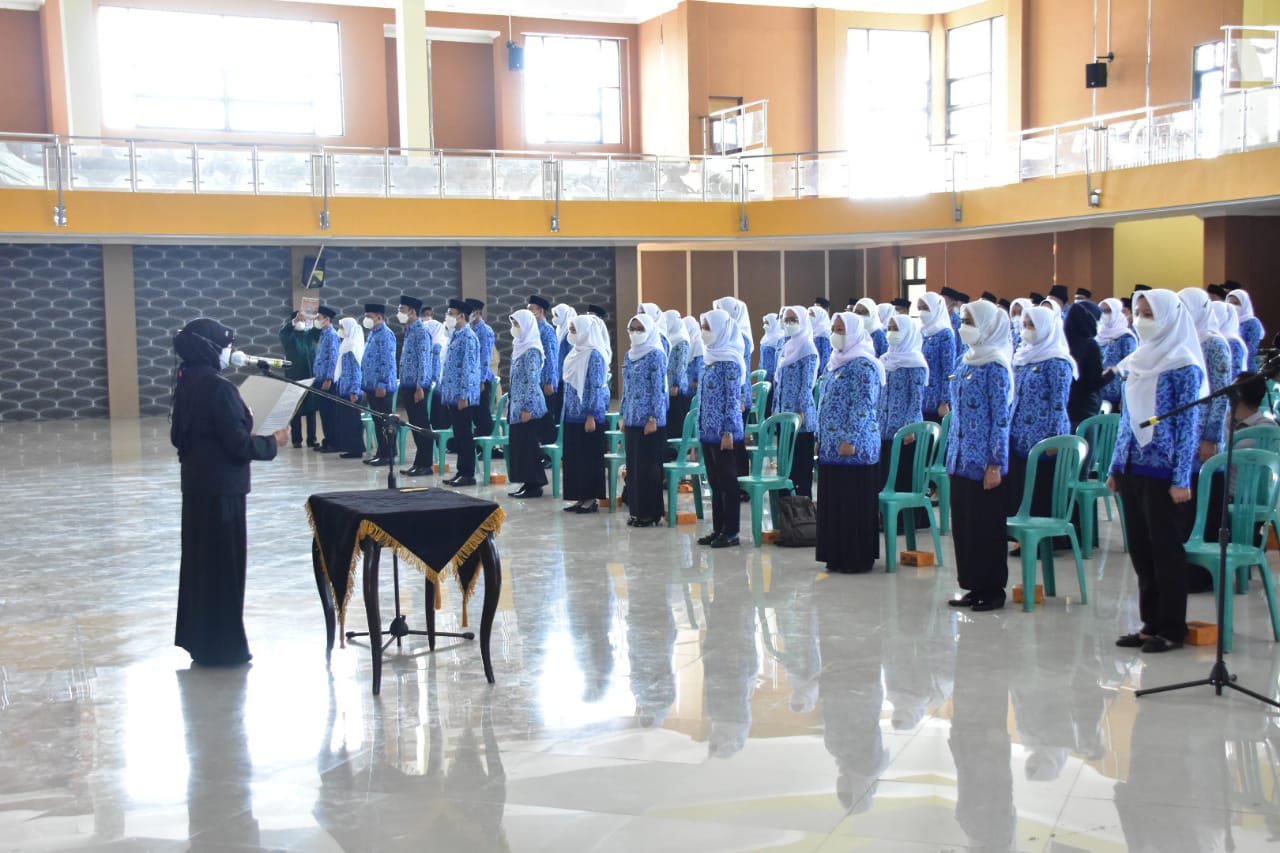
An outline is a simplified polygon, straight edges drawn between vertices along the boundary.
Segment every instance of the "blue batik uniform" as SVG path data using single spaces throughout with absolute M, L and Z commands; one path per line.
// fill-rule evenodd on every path
M 688 342 L 682 341 L 673 347 L 667 358 L 666 372 L 667 372 L 668 387 L 677 389 L 681 395 L 690 396 L 691 392 L 688 377 L 688 367 L 690 346 Z
M 817 410 L 814 400 L 814 386 L 818 356 L 811 354 L 777 369 L 777 384 L 774 396 L 774 413 L 792 412 L 803 416 L 798 431 L 804 433 L 813 433 L 817 425 Z
M 542 418 L 547 412 L 546 399 L 541 386 L 542 368 L 544 360 L 543 354 L 534 348 L 522 354 L 513 364 L 510 372 L 509 405 L 508 419 L 512 423 L 520 423 L 522 412 L 529 412 L 532 419 Z
M 394 394 L 398 387 L 398 379 L 396 363 L 396 343 L 394 334 L 384 323 L 376 326 L 369 333 L 361 365 L 363 380 L 362 388 L 369 393 L 384 391 L 388 394 Z
M 874 465 L 879 463 L 881 438 L 876 414 L 883 391 L 878 370 L 869 359 L 860 356 L 824 376 L 821 406 L 816 419 L 820 441 L 818 455 L 820 465 Z M 857 451 L 851 456 L 839 456 L 839 447 L 842 442 L 849 442 Z
M 1265 332 L 1263 326 L 1256 316 L 1240 323 L 1239 333 L 1247 348 L 1248 360 L 1248 368 L 1255 371 L 1259 365 L 1258 356 L 1261 342 Z
M 703 367 L 703 356 L 697 356 L 690 359 L 686 375 L 688 386 L 692 391 L 695 394 L 700 386 L 700 379 Z
M 362 371 L 360 363 L 351 351 L 341 354 L 342 375 L 338 378 L 334 391 L 339 395 L 349 400 L 353 395 L 361 399 L 364 394 L 362 384 Z
M 1206 366 L 1211 391 L 1217 391 L 1231 383 L 1234 375 L 1232 370 L 1230 349 L 1225 339 L 1216 335 L 1212 335 L 1200 342 Z M 1230 408 L 1230 403 L 1227 396 L 1223 395 L 1201 406 L 1201 441 L 1212 442 L 1220 445 L 1225 441 L 1226 423 Z
M 904 367 L 886 372 L 886 385 L 879 397 L 879 414 L 880 436 L 882 441 L 891 441 L 902 427 L 922 420 L 922 402 L 925 383 L 925 367 Z
M 962 324 L 962 317 L 958 311 L 949 312 L 949 319 L 953 334 L 954 357 L 957 363 L 968 349 L 968 346 L 964 343 L 959 333 L 960 328 Z
M 818 353 L 818 364 L 824 368 L 829 362 L 832 351 L 832 345 L 829 337 L 814 337 L 814 343 Z
M 994 362 L 976 366 L 959 365 L 950 391 L 953 411 L 948 438 L 947 469 L 949 475 L 981 482 L 988 466 L 998 466 L 1002 475 L 1008 474 L 1010 437 L 1010 408 L 1008 402 L 1011 389 L 1009 371 L 1003 363 Z
M 1247 349 L 1243 342 L 1235 338 L 1227 340 L 1230 347 L 1232 362 L 1232 377 L 1241 372 L 1248 370 Z
M 469 326 L 464 326 L 454 332 L 446 352 L 441 381 L 441 399 L 446 405 L 455 406 L 464 398 L 471 406 L 479 403 L 482 372 L 480 363 L 478 338 Z
M 1072 364 L 1061 357 L 1014 367 L 1016 396 L 1010 431 L 1010 441 L 1013 453 L 1023 459 L 1027 458 L 1033 446 L 1044 438 L 1070 434 L 1071 430 L 1067 407 L 1073 375 Z
M 886 329 L 880 328 L 870 333 L 870 337 L 872 341 L 877 358 L 882 356 L 888 351 L 889 345 Z
M 443 366 L 441 358 L 442 347 L 432 339 L 428 351 L 427 381 L 429 385 L 435 385 L 439 383 Z
M 541 380 L 543 386 L 551 386 L 554 390 L 560 386 L 563 355 L 560 361 L 544 357 Z M 544 319 L 538 321 L 538 328 L 544 354 L 559 352 L 559 343 L 555 328 Z
M 316 355 L 313 361 L 312 372 L 317 387 L 327 381 L 332 381 L 338 363 L 341 340 L 334 327 L 330 326 L 322 330 L 317 347 Z
M 774 380 L 779 353 L 779 348 L 774 345 L 768 345 L 762 344 L 760 354 L 760 369 L 766 372 L 766 378 L 769 382 Z
M 1132 354 L 1137 346 L 1137 338 L 1131 334 L 1125 334 L 1113 340 L 1102 346 L 1103 365 L 1104 369 L 1116 367 L 1122 360 Z M 1122 379 L 1117 371 L 1102 389 L 1100 393 L 1103 400 L 1115 404 L 1120 402 L 1122 397 Z
M 599 351 L 592 350 L 589 359 L 581 397 L 576 388 L 567 382 L 564 385 L 564 420 L 569 423 L 584 423 L 589 415 L 598 423 L 604 422 L 609 400 L 609 395 L 606 379 L 607 370 L 604 357 Z
M 923 412 L 926 417 L 937 417 L 939 406 L 943 403 L 950 403 L 951 395 L 950 379 L 956 367 L 954 338 L 956 333 L 944 329 L 931 336 L 923 337 L 922 351 L 929 368 L 928 380 L 924 390 L 922 402 Z
M 401 355 L 399 382 L 401 387 L 409 391 L 419 388 L 428 389 L 431 385 L 429 337 L 423 321 L 415 321 L 406 327 Z
M 1190 488 L 1193 469 L 1198 462 L 1197 447 L 1202 435 L 1201 408 L 1197 407 L 1159 421 L 1155 424 L 1151 441 L 1143 447 L 1135 439 L 1130 418 L 1122 415 L 1111 470 L 1111 474 L 1129 474 L 1167 481 L 1174 487 Z M 1187 365 L 1164 373 L 1158 377 L 1154 410 L 1158 413 L 1171 411 L 1191 403 L 1200 398 L 1203 373 L 1197 365 Z M 1174 530 L 1170 535 L 1180 535 Z
M 744 440 L 743 413 L 740 400 L 742 383 L 737 363 L 723 361 L 704 365 L 700 381 L 699 438 L 701 442 L 719 445 L 724 433 L 730 433 L 735 442 Z
M 482 382 L 491 383 L 495 378 L 492 372 L 492 360 L 495 344 L 495 332 L 482 318 L 472 326 L 479 343 L 479 353 L 482 375 Z
M 574 346 L 566 339 L 559 342 L 557 376 L 563 376 L 563 372 L 564 362 Z M 541 328 L 540 333 L 541 336 Z
M 621 416 L 624 427 L 645 427 L 650 418 L 654 418 L 658 427 L 666 427 L 669 403 L 667 389 L 668 361 L 661 351 L 653 350 L 634 362 L 629 356 L 623 362 L 623 391 L 621 405 Z M 682 343 L 677 349 L 688 346 Z

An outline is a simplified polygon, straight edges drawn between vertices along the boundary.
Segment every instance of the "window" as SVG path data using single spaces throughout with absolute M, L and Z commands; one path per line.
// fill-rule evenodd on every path
M 1220 41 L 1195 46 L 1193 56 L 1192 99 L 1221 97 L 1224 86 L 1225 44 Z
M 343 133 L 339 33 L 335 22 L 242 17 L 102 6 L 98 16 L 105 124 L 113 128 L 151 128 L 337 136 Z
M 850 196 L 860 198 L 918 195 L 928 191 L 928 170 L 920 168 L 930 141 L 930 90 L 931 80 L 930 37 L 928 32 L 852 28 L 848 31 L 847 138 L 851 161 Z
M 525 42 L 525 120 L 527 141 L 534 144 L 571 143 L 616 145 L 622 143 L 621 53 L 619 40 L 611 39 L 557 36 L 527 36 Z
M 925 256 L 901 258 L 901 289 L 904 296 L 911 303 L 908 310 L 910 315 L 914 317 L 918 316 L 917 303 L 927 290 L 927 269 Z
M 1003 103 L 1005 60 L 1005 18 L 996 17 L 947 31 L 947 141 L 966 139 L 986 139 L 995 135 L 1001 124 L 994 113 Z

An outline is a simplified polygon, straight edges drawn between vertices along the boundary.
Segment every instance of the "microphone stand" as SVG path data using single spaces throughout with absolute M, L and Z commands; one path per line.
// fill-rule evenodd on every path
M 1134 693 L 1137 697 L 1201 686 L 1215 687 L 1215 695 L 1221 696 L 1224 686 L 1243 693 L 1271 706 L 1280 708 L 1280 702 L 1238 684 L 1236 675 L 1229 672 L 1224 660 L 1225 622 L 1225 596 L 1235 594 L 1227 568 L 1228 564 L 1227 555 L 1231 539 L 1230 492 L 1235 425 L 1233 410 L 1228 416 L 1227 455 L 1220 511 L 1220 524 L 1218 533 L 1219 563 L 1217 589 L 1217 618 L 1218 628 L 1215 661 L 1207 678 L 1139 690 Z M 1152 426 L 1161 421 L 1227 394 L 1252 379 L 1231 383 L 1197 401 L 1156 416 L 1144 422 L 1141 426 Z M 1265 379 L 1280 375 L 1280 355 L 1263 364 L 1256 375 Z
M 397 490 L 396 463 L 399 429 L 403 427 L 420 434 L 431 435 L 431 430 L 405 423 L 395 412 L 383 413 L 351 401 L 342 396 L 272 373 L 270 364 L 264 360 L 257 360 L 256 365 L 262 376 L 303 389 L 305 393 L 313 394 L 371 416 L 379 423 L 379 429 L 386 438 L 388 450 L 388 475 L 387 488 Z M 382 648 L 384 652 L 393 641 L 401 648 L 403 637 L 411 635 L 427 636 L 433 650 L 436 636 L 473 640 L 476 635 L 472 632 L 455 633 L 436 631 L 430 628 L 434 615 L 429 620 L 429 631 L 409 630 L 407 619 L 400 609 L 400 586 L 397 554 L 392 548 L 395 616 L 385 633 L 389 636 Z M 348 640 L 363 636 L 369 636 L 369 632 L 348 631 L 345 635 Z M 434 601 L 427 601 L 426 607 L 434 608 Z

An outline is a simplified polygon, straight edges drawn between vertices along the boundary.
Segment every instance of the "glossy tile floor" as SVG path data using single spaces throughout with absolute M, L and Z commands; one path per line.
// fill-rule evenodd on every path
M 500 542 L 507 577 L 493 641 L 497 686 L 485 683 L 474 643 L 430 653 L 417 640 L 387 659 L 381 697 L 371 696 L 369 649 L 352 643 L 325 666 L 322 617 L 313 581 L 303 500 L 315 492 L 383 485 L 367 467 L 295 449 L 256 467 L 250 510 L 250 573 L 246 617 L 255 662 L 239 671 L 194 670 L 172 642 L 178 558 L 177 468 L 163 420 L 139 424 L 92 422 L 0 426 L 0 495 L 8 512 L 0 542 L 0 850 L 230 850 L 660 851 L 1275 850 L 1280 839 L 1279 725 L 1263 705 L 1236 693 L 1216 698 L 1210 688 L 1136 700 L 1134 688 L 1206 676 L 1212 650 L 1196 648 L 1149 658 L 1112 647 L 1114 636 L 1134 626 L 1134 582 L 1114 524 L 1104 525 L 1104 550 L 1088 564 L 1092 600 L 1079 605 L 1074 573 L 1060 570 L 1060 597 L 1034 612 L 956 613 L 942 604 L 955 588 L 949 568 L 827 577 L 806 553 L 776 547 L 700 550 L 693 528 L 632 530 L 623 515 L 567 516 L 555 499 L 517 503 L 493 488 L 510 515 Z M 1250 596 L 1238 599 L 1236 650 L 1227 660 L 1244 685 L 1275 695 L 1280 661 L 1256 579 Z M 422 586 L 409 574 L 404 600 L 414 627 L 422 627 Z M 1190 618 L 1212 621 L 1212 597 L 1193 596 Z M 451 590 L 439 627 L 456 626 L 460 598 Z

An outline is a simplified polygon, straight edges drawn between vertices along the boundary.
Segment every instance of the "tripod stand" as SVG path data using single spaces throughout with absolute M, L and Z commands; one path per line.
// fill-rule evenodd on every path
M 1230 491 L 1235 426 L 1233 411 L 1228 414 L 1229 422 L 1223 492 L 1220 507 L 1220 522 L 1218 534 L 1219 558 L 1217 593 L 1217 621 L 1218 627 L 1215 662 L 1206 678 L 1139 690 L 1134 694 L 1138 697 L 1200 686 L 1213 686 L 1217 695 L 1221 696 L 1224 687 L 1243 693 L 1269 705 L 1280 708 L 1280 702 L 1238 684 L 1236 675 L 1229 672 L 1224 657 L 1226 596 L 1234 594 L 1228 572 L 1228 550 L 1231 540 Z M 1142 426 L 1152 426 L 1161 421 L 1231 392 L 1249 382 L 1252 378 L 1225 386 L 1202 399 L 1149 419 Z M 1280 357 L 1269 360 L 1259 371 L 1258 376 L 1264 379 L 1280 374 Z M 1263 571 L 1270 571 L 1264 564 Z
M 378 424 L 378 428 L 384 435 L 388 452 L 388 489 L 397 490 L 396 468 L 399 430 L 405 428 L 431 437 L 431 430 L 405 423 L 394 412 L 384 413 L 351 401 L 341 396 L 272 373 L 269 362 L 259 360 L 256 365 L 263 376 L 301 388 L 306 392 L 329 400 L 371 416 Z M 437 636 L 473 640 L 476 635 L 470 631 L 459 633 L 439 632 L 434 629 L 434 584 L 427 582 L 427 617 L 428 629 L 424 631 L 409 629 L 407 619 L 400 609 L 400 586 L 398 556 L 392 549 L 395 615 L 385 633 L 389 636 L 382 648 L 384 652 L 393 641 L 401 649 L 404 636 L 416 635 L 428 637 L 429 649 L 434 650 Z M 346 639 L 369 636 L 369 632 L 347 631 L 345 635 Z M 374 550 L 366 553 L 366 560 L 377 560 L 377 545 L 370 545 Z

